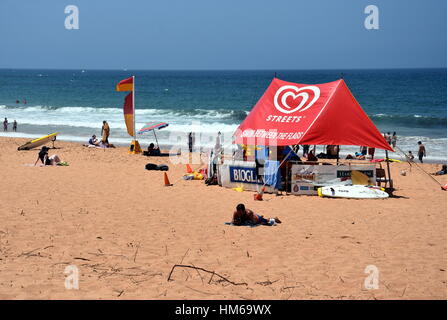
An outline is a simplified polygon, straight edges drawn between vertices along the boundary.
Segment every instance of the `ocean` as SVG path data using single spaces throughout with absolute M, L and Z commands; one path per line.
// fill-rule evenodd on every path
M 148 122 L 160 121 L 169 123 L 168 127 L 156 132 L 161 146 L 187 146 L 187 132 L 195 132 L 197 145 L 205 148 L 213 146 L 218 130 L 222 132 L 226 145 L 231 145 L 231 135 L 261 96 L 275 75 L 274 71 L 193 71 L 93 70 L 47 70 L 1 69 L 0 74 L 0 119 L 7 117 L 10 124 L 9 132 L 0 131 L 0 136 L 36 138 L 53 132 L 60 132 L 59 140 L 86 142 L 93 133 L 99 137 L 103 120 L 107 120 L 111 128 L 110 142 L 120 145 L 128 144 L 131 139 L 126 133 L 122 107 L 126 92 L 115 92 L 115 86 L 119 81 L 132 75 L 136 75 L 136 125 L 138 129 Z M 330 82 L 343 77 L 356 99 L 381 132 L 397 132 L 399 148 L 417 153 L 417 141 L 422 140 L 427 150 L 427 160 L 447 160 L 447 69 L 400 69 L 396 70 L 277 70 L 276 76 L 282 80 L 308 84 Z M 152 133 L 147 133 L 138 137 L 143 148 L 155 141 Z M 342 147 L 342 154 L 357 152 L 358 147 Z M 16 119 L 18 123 L 18 132 L 12 132 L 12 123 Z M 399 153 L 392 157 L 400 158 Z

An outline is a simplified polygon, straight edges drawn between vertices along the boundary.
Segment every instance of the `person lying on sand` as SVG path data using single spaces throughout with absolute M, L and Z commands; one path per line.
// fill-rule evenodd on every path
M 45 146 L 43 146 L 40 151 L 38 155 L 37 159 L 34 165 L 35 167 L 40 159 L 41 163 L 46 166 L 51 165 L 55 166 L 56 165 L 61 162 L 61 160 L 58 155 L 54 155 L 50 157 L 49 157 L 48 153 L 49 147 Z
M 107 142 L 104 143 L 103 141 L 100 141 L 98 145 L 98 147 L 103 148 L 115 148 L 115 146 L 114 145 Z
M 447 166 L 445 163 L 443 166 L 442 164 L 441 170 L 434 173 L 431 174 L 433 175 L 443 175 L 447 174 Z
M 253 210 L 247 209 L 246 209 L 244 204 L 238 204 L 235 211 L 234 211 L 232 223 L 235 225 L 242 225 L 247 223 L 251 224 L 255 224 L 272 225 L 275 223 L 281 223 L 281 222 L 277 217 L 268 219 L 264 218 L 262 215 L 254 214 Z

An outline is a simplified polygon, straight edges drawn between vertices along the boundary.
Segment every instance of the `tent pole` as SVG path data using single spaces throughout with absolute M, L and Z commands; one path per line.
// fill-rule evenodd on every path
M 339 156 L 340 146 L 337 146 L 337 160 L 336 163 L 338 167 L 339 164 Z

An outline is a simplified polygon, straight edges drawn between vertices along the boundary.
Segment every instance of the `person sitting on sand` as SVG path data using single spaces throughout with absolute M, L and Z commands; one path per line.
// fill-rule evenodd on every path
M 50 157 L 49 157 L 48 153 L 49 147 L 45 146 L 43 146 L 40 151 L 38 155 L 37 159 L 34 165 L 35 167 L 40 159 L 43 165 L 47 166 L 52 165 L 54 166 L 61 162 L 61 160 L 58 155 L 54 155 Z
M 160 149 L 155 147 L 154 143 L 150 143 L 146 152 L 143 153 L 144 155 L 149 156 L 157 156 L 161 154 L 160 151 Z
M 93 135 L 89 140 L 88 142 L 90 146 L 91 145 L 98 146 L 99 144 L 99 142 L 96 136 L 97 135 Z
M 339 146 L 335 145 L 329 145 L 326 147 L 326 151 L 327 159 L 338 159 L 339 155 Z
M 312 162 L 317 162 L 318 160 L 318 158 L 314 155 L 315 149 L 312 149 L 311 151 L 307 153 L 307 161 Z
M 367 146 L 360 146 L 360 154 L 364 156 L 368 155 L 367 154 L 367 148 L 368 150 Z M 357 156 L 357 153 L 356 154 Z
M 414 154 L 413 156 L 412 151 L 408 151 L 408 154 L 406 155 L 407 161 L 412 162 L 414 162 Z
M 238 204 L 235 211 L 234 211 L 232 223 L 235 225 L 243 225 L 247 223 L 256 225 L 257 224 L 267 225 L 271 226 L 275 223 L 281 223 L 281 222 L 277 217 L 268 219 L 264 218 L 262 215 L 254 214 L 253 210 L 247 209 L 246 209 L 244 204 Z
M 442 164 L 441 170 L 434 173 L 431 175 L 443 175 L 447 174 L 447 166 L 445 163 L 443 166 Z

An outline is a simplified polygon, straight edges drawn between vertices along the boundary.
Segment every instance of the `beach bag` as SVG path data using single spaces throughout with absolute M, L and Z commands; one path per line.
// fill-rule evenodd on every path
M 147 169 L 145 170 L 158 170 L 158 165 L 151 163 L 147 163 L 149 164 L 146 164 L 145 168 Z
M 149 163 L 145 165 L 146 170 L 153 170 L 164 171 L 168 171 L 169 169 L 169 167 L 168 166 L 163 164 L 162 165 L 158 165 L 151 163 Z

